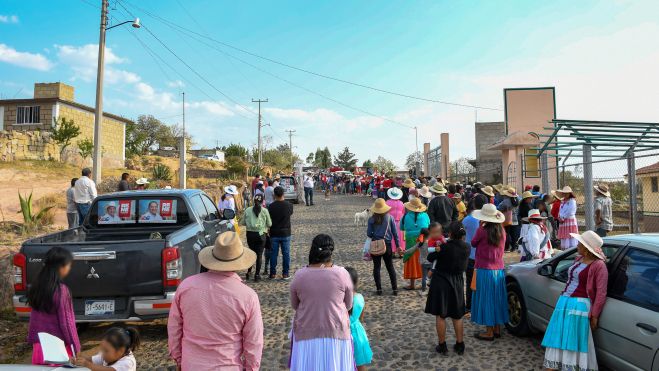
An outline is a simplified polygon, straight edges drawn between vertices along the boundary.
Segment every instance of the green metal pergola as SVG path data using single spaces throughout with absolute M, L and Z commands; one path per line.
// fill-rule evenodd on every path
M 632 232 L 638 232 L 638 226 L 635 167 L 635 154 L 640 153 L 649 154 L 653 151 L 659 151 L 659 123 L 571 120 L 555 119 L 549 122 L 554 126 L 543 128 L 551 134 L 538 134 L 545 141 L 535 149 L 539 150 L 537 156 L 541 158 L 541 166 L 544 172 L 543 177 L 543 182 L 548 179 L 547 166 L 547 157 L 555 157 L 563 159 L 563 165 L 569 157 L 581 157 L 584 165 L 586 228 L 594 229 L 593 202 L 593 178 L 592 170 L 593 158 L 601 158 L 601 161 L 619 159 L 627 159 L 630 194 L 630 215 Z

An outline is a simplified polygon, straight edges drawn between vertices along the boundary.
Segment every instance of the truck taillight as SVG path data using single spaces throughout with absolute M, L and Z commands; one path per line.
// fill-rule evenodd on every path
M 163 283 L 164 287 L 175 287 L 179 285 L 181 281 L 182 275 L 182 264 L 180 256 L 178 247 L 167 247 L 162 252 L 162 263 Z
M 13 256 L 13 267 L 14 283 L 14 287 L 15 291 L 22 291 L 26 290 L 27 285 L 26 284 L 26 257 L 22 253 L 18 253 Z

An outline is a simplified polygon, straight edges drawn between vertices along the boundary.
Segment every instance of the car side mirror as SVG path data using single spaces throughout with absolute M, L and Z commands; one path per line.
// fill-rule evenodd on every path
M 548 264 L 541 266 L 538 270 L 538 274 L 542 276 L 550 276 L 554 274 L 554 268 L 552 265 Z
M 223 212 L 223 216 L 222 214 L 223 219 L 227 220 L 231 220 L 234 219 L 235 215 L 235 211 L 231 209 L 224 209 Z

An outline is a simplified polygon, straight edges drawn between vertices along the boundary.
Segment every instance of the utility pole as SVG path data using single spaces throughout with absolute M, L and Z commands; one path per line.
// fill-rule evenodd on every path
M 419 158 L 418 153 L 419 155 L 418 142 L 418 127 L 415 126 L 414 128 L 415 132 L 415 143 L 416 148 L 415 153 L 415 176 L 418 177 L 420 169 L 419 168 Z
M 99 42 L 96 94 L 95 116 L 94 131 L 94 142 L 93 165 L 93 180 L 98 185 L 101 181 L 102 166 L 101 151 L 102 144 L 101 139 L 101 128 L 103 117 L 103 87 L 104 65 L 105 38 L 107 23 L 108 0 L 102 0 Z
M 291 155 L 291 161 L 292 169 L 294 166 L 294 159 L 292 141 L 292 137 L 296 131 L 297 130 L 286 130 L 287 133 L 288 131 L 289 137 L 289 147 Z
M 186 93 L 182 92 L 182 135 L 180 147 L 180 151 L 179 182 L 179 189 L 186 189 L 186 143 L 185 120 L 185 94 Z
M 257 151 L 258 151 L 257 158 L 258 168 L 262 167 L 262 147 L 261 132 L 261 128 L 263 127 L 262 123 L 261 110 L 261 103 L 265 103 L 268 102 L 268 98 L 264 99 L 265 100 L 260 99 L 254 100 L 256 99 L 252 99 L 252 102 L 257 103 L 258 103 L 258 127 L 257 134 L 258 132 Z

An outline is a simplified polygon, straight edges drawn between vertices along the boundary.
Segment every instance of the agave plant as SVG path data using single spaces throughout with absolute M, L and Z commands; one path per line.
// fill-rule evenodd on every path
M 33 212 L 32 199 L 33 195 L 31 191 L 31 193 L 25 197 L 19 193 L 20 209 L 19 213 L 21 213 L 23 217 L 24 222 L 26 226 L 33 226 L 39 224 L 46 215 L 49 210 L 53 208 L 53 206 L 47 206 L 42 208 L 38 213 L 34 214 Z
M 172 174 L 171 169 L 167 166 L 163 164 L 157 164 L 153 167 L 152 172 L 152 178 L 157 181 L 159 180 L 166 181 L 170 181 L 172 178 Z
M 257 165 L 253 165 L 248 168 L 248 176 L 251 177 L 252 177 L 258 174 L 262 174 L 263 173 L 263 169 Z

